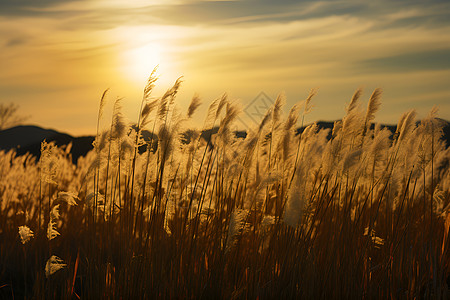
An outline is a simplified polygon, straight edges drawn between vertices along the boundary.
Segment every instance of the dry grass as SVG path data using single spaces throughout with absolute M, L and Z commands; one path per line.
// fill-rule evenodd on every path
M 120 114 L 120 100 L 116 101 L 109 131 L 101 131 L 102 117 L 107 95 L 102 96 L 99 114 L 99 128 L 93 151 L 73 165 L 68 151 L 43 142 L 40 161 L 28 156 L 16 156 L 13 151 L 0 153 L 0 298 L 65 299 L 135 299 L 139 298 L 214 299 L 269 299 L 278 298 L 337 299 L 436 298 L 449 299 L 450 152 L 441 140 L 441 129 L 434 110 L 427 118 L 416 124 L 414 111 L 403 116 L 393 137 L 386 129 L 370 125 L 380 104 L 381 90 L 373 92 L 366 112 L 359 110 L 360 90 L 355 94 L 342 121 L 336 123 L 329 141 L 327 130 L 320 130 L 314 123 L 297 136 L 295 130 L 310 108 L 311 97 L 293 107 L 285 120 L 281 117 L 282 95 L 260 125 L 249 131 L 245 139 L 236 138 L 230 129 L 240 109 L 224 95 L 212 103 L 203 128 L 193 132 L 187 144 L 180 139 L 201 99 L 195 96 L 186 114 L 179 113 L 174 106 L 180 80 L 159 99 L 150 98 L 154 82 L 153 76 L 146 86 L 137 125 L 131 127 Z M 208 140 L 201 137 L 201 132 L 219 126 L 219 131 Z M 144 128 L 158 134 L 150 142 L 141 138 Z M 146 152 L 139 151 L 146 144 Z

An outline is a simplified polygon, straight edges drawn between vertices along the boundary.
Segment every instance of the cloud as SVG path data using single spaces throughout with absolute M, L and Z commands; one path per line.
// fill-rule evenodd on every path
M 0 15 L 12 17 L 21 16 L 38 16 L 42 14 L 44 9 L 52 7 L 56 5 L 60 5 L 63 3 L 75 2 L 75 0 L 41 0 L 37 1 L 33 0 L 6 0 L 4 1 L 0 1 Z
M 22 45 L 27 42 L 27 38 L 22 37 L 17 37 L 13 38 L 7 39 L 4 45 L 6 46 L 4 47 L 13 47 L 17 46 Z
M 388 1 L 336 1 L 251 0 L 229 1 L 169 0 L 92 0 L 88 1 L 72 0 L 0 0 L 0 64 L 5 71 L 1 75 L 0 96 L 27 103 L 34 103 L 33 108 L 45 107 L 36 103 L 38 98 L 50 105 L 54 99 L 87 99 L 100 93 L 104 88 L 118 86 L 126 77 L 123 66 L 130 62 L 123 55 L 133 53 L 138 49 L 151 49 L 153 44 L 159 46 L 162 59 L 160 69 L 174 78 L 184 74 L 188 91 L 217 95 L 226 90 L 250 99 L 263 90 L 272 95 L 282 90 L 297 95 L 317 86 L 323 87 L 319 95 L 330 111 L 322 118 L 332 118 L 337 106 L 325 98 L 347 100 L 360 84 L 371 83 L 384 88 L 399 99 L 407 99 L 413 92 L 419 101 L 426 101 L 426 95 L 433 91 L 437 92 L 431 100 L 441 104 L 448 96 L 448 76 L 450 68 L 450 3 L 446 1 L 416 1 L 412 0 Z M 68 102 L 55 104 L 73 111 L 78 105 Z M 97 102 L 91 103 L 86 100 L 84 110 L 96 110 Z M 122 84 L 116 95 L 130 98 Z
M 412 71 L 435 70 L 450 70 L 450 48 L 443 49 L 440 49 L 427 51 L 406 53 L 367 60 L 361 63 L 361 67 L 370 69 L 377 72 L 401 72 Z
M 216 1 L 146 1 L 142 0 L 129 2 L 113 0 L 108 1 L 102 0 L 87 1 L 71 0 L 46 0 L 40 1 L 30 0 L 0 1 L 0 15 L 7 16 L 24 16 L 40 18 L 59 18 L 62 22 L 62 28 L 71 29 L 79 28 L 106 29 L 122 25 L 133 26 L 159 24 L 178 26 L 213 26 L 217 25 L 228 26 L 236 25 L 243 26 L 255 26 L 259 23 L 287 23 L 302 20 L 318 19 L 335 16 L 344 16 L 377 21 L 379 26 L 410 26 L 418 23 L 431 26 L 444 23 L 449 24 L 450 4 L 440 0 L 426 1 L 378 1 L 374 2 L 333 0 L 329 1 L 302 1 L 284 0 L 280 1 L 262 0 Z M 412 11 L 416 14 L 408 16 L 404 14 Z

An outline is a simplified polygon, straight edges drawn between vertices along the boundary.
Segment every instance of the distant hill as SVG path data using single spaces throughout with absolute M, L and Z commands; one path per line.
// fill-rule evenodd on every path
M 16 149 L 18 155 L 22 155 L 28 152 L 36 157 L 40 157 L 40 152 L 41 142 L 45 140 L 48 142 L 54 141 L 56 145 L 63 146 L 72 143 L 71 153 L 73 162 L 76 163 L 79 157 L 86 155 L 87 152 L 93 148 L 92 144 L 94 140 L 94 136 L 76 137 L 49 129 L 45 129 L 35 126 L 17 126 L 1 131 L 0 132 L 0 149 L 5 150 Z
M 328 139 L 331 139 L 332 135 L 332 130 L 334 126 L 334 122 L 336 121 L 331 122 L 325 121 L 317 121 L 317 126 L 321 129 L 330 129 L 330 131 L 328 135 Z M 381 124 L 381 128 L 386 128 L 392 132 L 393 133 L 395 133 L 397 126 L 395 125 L 385 125 Z M 297 129 L 297 134 L 302 133 L 308 125 L 306 126 L 304 126 Z M 373 122 L 370 127 L 370 129 L 373 129 L 375 125 Z
M 442 119 L 438 119 L 444 124 L 443 129 L 443 135 L 442 139 L 446 142 L 446 147 L 450 147 L 450 122 Z M 320 129 L 328 129 L 332 130 L 335 122 L 319 121 L 318 120 L 317 124 Z M 387 125 L 381 124 L 382 129 L 383 128 L 387 128 L 393 133 L 397 130 L 397 126 L 395 125 Z M 304 131 L 304 129 L 308 126 L 304 126 L 302 127 L 297 129 L 297 133 L 300 133 Z M 371 129 L 373 129 L 375 124 L 371 123 Z M 331 138 L 331 130 L 328 137 L 329 138 Z
M 79 157 L 87 154 L 93 147 L 94 136 L 75 137 L 49 129 L 45 129 L 35 126 L 17 126 L 0 132 L 0 150 L 16 149 L 18 155 L 22 155 L 28 152 L 39 158 L 40 154 L 40 146 L 42 141 L 45 140 L 48 142 L 54 141 L 56 145 L 63 146 L 72 143 L 71 153 L 73 162 L 76 163 Z M 443 138 L 446 142 L 448 148 L 450 145 L 450 122 L 441 120 L 445 124 L 443 130 L 444 135 Z M 202 137 L 209 142 L 212 134 L 217 133 L 218 128 L 215 128 L 202 132 Z M 317 124 L 320 129 L 332 129 L 334 122 L 318 121 Z M 143 134 L 145 140 L 156 139 L 157 136 L 146 130 Z M 182 135 L 182 139 L 187 143 L 190 139 L 193 132 L 187 131 Z M 246 131 L 235 131 L 236 137 L 246 138 Z M 391 132 L 395 132 L 397 126 L 393 125 L 382 125 L 382 127 L 387 127 Z M 297 129 L 297 133 L 303 132 L 306 126 Z M 146 147 L 142 147 L 138 150 L 144 151 Z M 152 147 L 156 147 L 156 142 Z M 331 131 L 329 137 L 331 139 Z

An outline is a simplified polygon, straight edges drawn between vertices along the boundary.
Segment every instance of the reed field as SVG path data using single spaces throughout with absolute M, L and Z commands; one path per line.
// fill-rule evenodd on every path
M 418 121 L 414 109 L 401 115 L 394 133 L 376 123 L 375 115 L 381 103 L 382 93 L 378 88 L 363 103 L 360 89 L 343 106 L 343 121 L 336 121 L 331 132 L 311 123 L 300 133 L 297 129 L 304 125 L 315 92 L 283 113 L 284 96 L 280 94 L 259 125 L 247 130 L 246 138 L 236 136 L 232 128 L 240 112 L 239 105 L 224 95 L 210 103 L 202 128 L 192 129 L 187 125 L 202 101 L 195 95 L 186 113 L 178 109 L 176 96 L 181 84 L 180 79 L 163 95 L 152 95 L 156 79 L 151 75 L 145 88 L 139 115 L 132 121 L 126 121 L 122 114 L 120 100 L 110 101 L 106 90 L 100 101 L 98 128 L 93 150 L 73 164 L 69 147 L 57 147 L 52 143 L 42 142 L 40 159 L 28 155 L 19 156 L 13 151 L 0 151 L 0 299 L 450 299 L 450 152 L 442 138 L 442 124 L 434 108 L 425 119 Z M 103 114 L 105 107 L 113 107 L 113 115 Z

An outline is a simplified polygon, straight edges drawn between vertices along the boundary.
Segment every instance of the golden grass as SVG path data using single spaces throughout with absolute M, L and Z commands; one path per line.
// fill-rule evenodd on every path
M 211 104 L 203 128 L 191 131 L 191 137 L 183 143 L 181 136 L 201 100 L 196 95 L 186 114 L 179 113 L 174 106 L 180 80 L 159 99 L 150 98 L 155 79 L 151 76 L 145 89 L 137 126 L 128 125 L 120 113 L 120 101 L 116 101 L 110 129 L 101 131 L 101 118 L 107 95 L 103 94 L 99 110 L 98 131 L 93 150 L 75 166 L 71 162 L 69 151 L 44 142 L 39 162 L 29 155 L 18 156 L 12 151 L 0 153 L 0 298 L 61 299 L 147 299 L 151 298 L 188 299 L 243 299 L 304 298 L 308 299 L 375 298 L 449 298 L 450 153 L 441 140 L 441 125 L 434 112 L 416 125 L 414 111 L 403 115 L 394 136 L 378 125 L 370 126 L 380 103 L 381 90 L 373 92 L 366 112 L 359 110 L 360 90 L 353 97 L 342 121 L 336 123 L 329 140 L 327 130 L 320 130 L 314 123 L 297 135 L 298 122 L 309 110 L 314 90 L 305 102 L 296 104 L 285 119 L 281 118 L 282 95 L 259 125 L 249 130 L 246 139 L 236 138 L 231 129 L 239 108 L 224 95 Z M 142 138 L 143 129 L 158 133 L 149 141 Z M 219 125 L 217 133 L 206 139 L 201 134 Z

